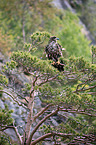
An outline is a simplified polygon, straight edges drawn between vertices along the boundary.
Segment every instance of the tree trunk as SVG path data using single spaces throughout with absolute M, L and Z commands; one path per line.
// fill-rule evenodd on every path
M 26 142 L 30 135 L 30 133 L 32 122 L 33 115 L 34 101 L 34 91 L 32 94 L 32 98 L 29 98 L 28 102 L 29 101 L 28 107 L 29 109 L 29 113 L 27 118 L 27 122 L 24 135 L 23 140 L 23 145 L 24 145 L 24 142 L 26 145 Z
M 23 13 L 22 24 L 22 31 L 24 43 L 25 43 L 26 39 L 25 41 L 25 20 L 24 15 Z
M 25 129 L 25 131 L 23 139 L 23 145 L 25 145 L 30 136 L 30 132 L 32 124 L 33 116 L 34 100 L 34 96 L 35 90 L 34 91 L 35 84 L 37 80 L 37 78 L 33 78 L 32 85 L 30 92 L 30 96 L 28 101 L 28 105 L 29 113 L 27 119 L 27 123 Z
M 22 16 L 22 33 L 24 42 L 24 44 L 26 40 L 25 39 L 25 14 L 26 8 L 26 4 L 25 0 L 22 1 L 23 5 Z

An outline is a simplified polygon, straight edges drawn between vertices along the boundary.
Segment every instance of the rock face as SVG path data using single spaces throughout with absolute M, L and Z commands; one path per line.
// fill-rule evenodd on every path
M 23 129 L 25 128 L 25 124 L 28 112 L 28 110 L 27 110 L 21 106 L 18 106 L 18 105 L 10 96 L 5 93 L 4 92 L 0 98 L 0 106 L 3 110 L 5 108 L 4 104 L 7 104 L 10 111 L 11 109 L 13 110 L 12 117 L 14 120 L 14 125 L 17 126 L 19 133 L 23 135 Z M 18 92 L 18 94 L 19 94 L 21 90 L 24 86 L 24 84 L 29 82 L 30 80 L 24 75 L 26 74 L 20 73 L 22 74 L 17 74 L 14 72 L 12 72 L 12 74 L 7 73 L 3 74 L 6 75 L 7 78 L 9 78 L 8 90 L 7 88 L 5 89 L 4 87 L 4 91 L 8 92 L 14 96 L 16 98 L 19 96 L 14 92 Z M 41 105 L 41 102 L 39 98 L 37 93 L 35 93 L 35 98 L 34 109 L 34 113 L 37 113 L 39 109 L 40 111 L 42 107 Z M 6 132 L 9 137 L 10 135 L 10 138 L 18 144 L 18 139 L 13 129 L 7 129 L 6 131 L 5 129 L 5 134 Z M 1 52 L 0 55 L 0 73 L 2 73 L 1 70 L 2 70 L 2 66 L 4 66 L 6 62 L 6 58 L 5 60 L 4 54 L 3 56 Z M 39 136 L 41 135 L 37 132 L 34 137 Z M 37 125 L 35 124 L 37 123 L 33 124 L 33 126 Z
M 4 55 L 2 55 L 1 51 L 0 54 L 0 63 L 3 63 L 4 59 Z
M 75 12 L 75 11 L 70 5 L 67 0 L 53 0 L 53 2 L 52 2 L 54 5 L 55 6 L 59 9 L 68 9 L 73 12 Z
M 72 13 L 76 13 L 75 9 L 73 8 L 72 7 L 68 1 L 69 0 L 53 0 L 53 2 L 51 3 L 55 4 L 53 5 L 59 9 L 67 9 L 71 11 Z M 90 32 L 87 28 L 85 24 L 83 23 L 81 19 L 79 19 L 80 21 L 79 22 L 82 27 L 82 30 L 81 30 L 83 34 L 87 37 L 88 40 L 91 40 L 91 44 L 92 44 L 96 45 L 96 41 Z M 94 1 L 96 0 L 92 0 Z M 78 0 L 77 1 L 79 2 Z M 81 3 L 82 2 L 80 2 L 80 3 Z

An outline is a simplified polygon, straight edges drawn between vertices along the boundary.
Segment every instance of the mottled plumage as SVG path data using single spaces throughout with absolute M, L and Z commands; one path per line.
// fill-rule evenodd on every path
M 57 62 L 59 57 L 62 56 L 62 49 L 61 45 L 57 43 L 58 38 L 54 36 L 52 36 L 52 38 L 51 36 L 48 44 L 45 49 L 46 52 L 49 59 L 51 59 L 55 62 Z

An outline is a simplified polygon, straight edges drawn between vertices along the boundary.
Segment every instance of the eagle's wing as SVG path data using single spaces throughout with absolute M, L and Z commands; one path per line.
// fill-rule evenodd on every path
M 55 42 L 56 43 L 52 42 L 46 46 L 45 50 L 47 54 L 49 59 L 51 59 L 56 62 L 57 60 L 58 62 L 58 59 L 61 55 L 62 57 L 62 51 L 61 53 L 62 48 L 61 45 Z
M 53 52 L 54 47 L 53 49 L 53 43 L 50 43 L 46 46 L 45 51 L 46 53 L 48 58 L 51 59 L 53 59 L 53 54 L 54 50 Z
M 62 56 L 62 46 L 60 44 L 56 43 L 56 52 L 58 56 L 58 57 Z
M 51 43 L 47 45 L 45 49 L 46 53 L 48 53 L 49 51 L 49 53 L 54 49 L 52 41 Z

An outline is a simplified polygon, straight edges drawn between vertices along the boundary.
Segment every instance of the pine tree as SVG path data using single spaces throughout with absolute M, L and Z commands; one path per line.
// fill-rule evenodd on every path
M 24 50 L 15 52 L 13 52 L 11 58 L 11 62 L 7 62 L 4 68 L 6 73 L 12 74 L 13 70 L 16 74 L 19 70 L 19 74 L 23 72 L 26 76 L 30 76 L 32 82 L 24 84 L 24 86 L 20 91 L 24 100 L 24 103 L 17 95 L 17 99 L 13 93 L 7 91 L 1 88 L 0 93 L 4 93 L 10 96 L 18 105 L 23 107 L 27 110 L 28 114 L 26 122 L 26 125 L 24 129 L 23 138 L 21 136 L 16 126 L 12 123 L 12 119 L 10 120 L 9 110 L 5 106 L 5 111 L 0 110 L 0 118 L 0 131 L 2 132 L 8 128 L 13 128 L 18 138 L 20 145 L 33 145 L 46 141 L 45 139 L 48 138 L 52 140 L 49 140 L 55 144 L 62 143 L 68 143 L 72 144 L 87 143 L 91 142 L 92 143 L 96 142 L 96 136 L 95 138 L 96 130 L 96 96 L 95 98 L 96 92 L 96 64 L 89 64 L 83 57 L 77 58 L 70 57 L 69 59 L 61 58 L 60 59 L 64 65 L 64 71 L 60 72 L 57 68 L 52 67 L 52 61 L 48 60 L 43 57 L 36 56 L 36 52 L 40 49 L 45 49 L 41 47 L 43 42 L 50 38 L 50 33 L 46 32 L 36 32 L 31 35 L 32 43 L 24 45 Z M 35 93 L 38 93 L 39 98 L 42 100 L 44 107 L 36 114 L 34 114 L 34 105 Z M 59 117 L 58 126 L 53 126 L 46 120 L 50 120 L 50 118 L 55 116 Z M 39 129 L 41 130 L 42 134 L 39 138 L 33 140 L 35 132 Z M 5 82 L 4 75 L 2 71 L 0 84 L 3 86 L 3 82 Z M 31 129 L 32 125 L 36 120 L 37 118 L 40 119 L 36 125 L 32 131 Z M 6 122 L 1 118 L 7 118 Z M 5 86 L 9 82 L 6 80 Z M 4 111 L 8 113 L 4 114 Z M 41 55 L 46 55 L 45 53 Z

